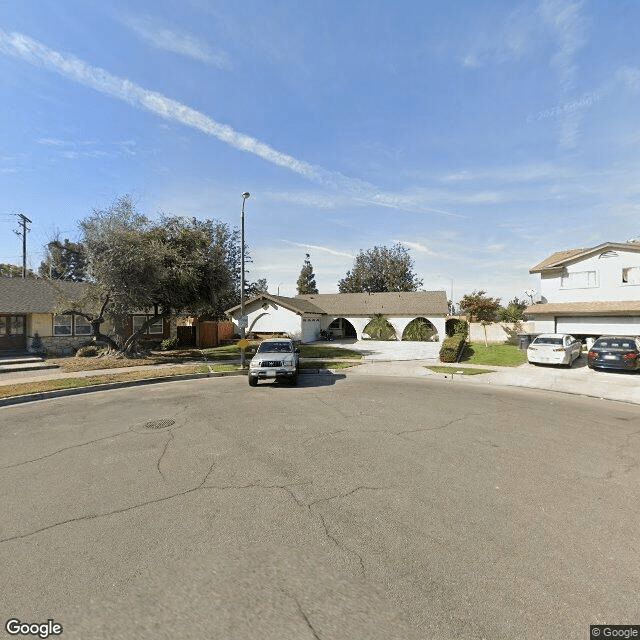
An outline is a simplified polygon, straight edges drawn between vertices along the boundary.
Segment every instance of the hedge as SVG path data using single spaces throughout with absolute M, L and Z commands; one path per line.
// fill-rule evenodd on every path
M 445 339 L 440 350 L 439 356 L 441 362 L 457 362 L 460 353 L 466 341 L 466 335 L 462 334 L 454 334 L 454 335 Z

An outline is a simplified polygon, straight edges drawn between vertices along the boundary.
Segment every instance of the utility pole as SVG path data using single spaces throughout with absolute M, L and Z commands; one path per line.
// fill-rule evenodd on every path
M 22 227 L 22 231 L 14 230 L 14 233 L 19 236 L 22 235 L 23 247 L 23 262 L 22 279 L 26 278 L 26 235 L 30 230 L 26 225 L 28 223 L 32 223 L 32 221 L 22 214 L 15 214 L 21 219 L 20 223 Z

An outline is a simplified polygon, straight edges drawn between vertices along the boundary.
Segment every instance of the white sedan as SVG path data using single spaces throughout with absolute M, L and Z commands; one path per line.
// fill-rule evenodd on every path
M 581 341 L 568 334 L 541 334 L 534 339 L 527 349 L 527 358 L 529 363 L 536 364 L 544 364 L 565 365 L 570 367 L 574 360 L 580 357 L 582 348 Z

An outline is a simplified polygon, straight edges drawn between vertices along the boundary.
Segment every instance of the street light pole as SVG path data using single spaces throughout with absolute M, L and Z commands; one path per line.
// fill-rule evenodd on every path
M 241 340 L 245 340 L 245 318 L 244 305 L 245 283 L 245 251 L 244 228 L 244 210 L 245 202 L 250 196 L 250 192 L 244 192 L 242 195 L 241 230 L 241 289 L 240 293 L 241 303 L 241 326 L 240 328 Z M 242 346 L 241 351 L 240 360 L 241 368 L 245 369 L 245 350 Z

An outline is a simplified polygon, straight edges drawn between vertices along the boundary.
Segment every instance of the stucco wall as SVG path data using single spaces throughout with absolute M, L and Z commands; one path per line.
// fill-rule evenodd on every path
M 31 314 L 30 317 L 31 322 L 29 327 L 29 321 L 27 324 L 27 332 L 29 336 L 33 336 L 37 332 L 40 337 L 52 336 L 53 326 L 53 316 L 50 314 Z
M 530 322 L 524 322 L 518 327 L 513 323 L 493 323 L 486 326 L 487 338 L 487 342 L 492 343 L 505 343 L 510 337 L 508 330 L 520 333 L 530 333 L 535 331 L 542 332 Z M 482 324 L 477 322 L 472 322 L 469 326 L 469 336 L 468 340 L 471 342 L 485 342 L 485 330 Z
M 605 301 L 620 300 L 640 300 L 640 283 L 636 284 L 624 283 L 622 279 L 622 272 L 624 268 L 633 267 L 640 267 L 640 253 L 616 249 L 617 257 L 601 257 L 597 255 L 575 263 L 568 265 L 565 273 L 574 273 L 591 271 L 595 272 L 595 286 L 569 286 L 561 287 L 562 279 L 560 273 L 556 275 L 541 277 L 540 284 L 540 293 L 550 303 L 559 302 Z
M 248 323 L 247 332 L 280 332 L 285 333 L 296 339 L 302 339 L 301 317 L 297 314 L 271 301 L 268 301 L 261 304 L 245 308 L 245 312 L 248 318 Z

